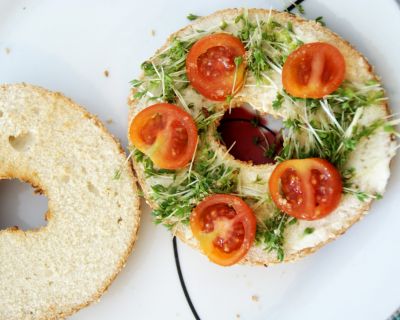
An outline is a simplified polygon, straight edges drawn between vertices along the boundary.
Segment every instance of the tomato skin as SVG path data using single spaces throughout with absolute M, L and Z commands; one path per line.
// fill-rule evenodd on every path
M 226 194 L 215 194 L 205 198 L 192 212 L 190 218 L 190 225 L 194 236 L 200 243 L 201 248 L 211 261 L 222 266 L 229 266 L 234 264 L 244 257 L 254 242 L 256 229 L 256 219 L 254 213 L 246 203 L 238 197 Z
M 340 174 L 334 166 L 326 160 L 318 158 L 309 158 L 307 159 L 296 159 L 284 161 L 277 165 L 271 175 L 269 182 L 269 188 L 272 199 L 280 210 L 290 215 L 299 219 L 310 220 L 314 220 L 322 218 L 326 216 L 336 209 L 341 199 L 342 189 L 342 182 Z
M 302 98 L 321 98 L 331 93 L 337 89 L 343 81 L 345 76 L 345 61 L 343 56 L 337 48 L 327 43 L 316 42 L 303 45 L 290 54 L 284 64 L 282 72 L 282 81 L 284 89 L 292 96 Z
M 224 33 L 216 33 L 204 37 L 199 40 L 193 45 L 188 54 L 186 60 L 186 67 L 187 75 L 191 85 L 202 95 L 210 100 L 219 101 L 224 101 L 228 95 L 233 95 L 243 87 L 246 68 L 245 57 L 246 52 L 243 44 L 237 37 Z M 234 57 L 242 57 L 242 62 L 236 67 Z
M 160 168 L 167 169 L 179 169 L 185 167 L 191 160 L 194 154 L 196 147 L 198 138 L 196 125 L 191 115 L 178 106 L 165 103 L 159 103 L 146 108 L 137 114 L 130 123 L 129 136 L 130 140 L 136 148 L 150 157 L 154 164 Z

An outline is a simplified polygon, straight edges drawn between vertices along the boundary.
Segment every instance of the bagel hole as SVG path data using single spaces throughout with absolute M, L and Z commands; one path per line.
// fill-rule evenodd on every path
M 282 121 L 268 114 L 263 115 L 246 103 L 242 103 L 226 111 L 220 121 L 217 129 L 220 142 L 224 145 L 232 156 L 237 160 L 248 162 L 255 165 L 268 164 L 276 163 L 275 158 L 281 151 L 283 142 L 281 133 L 283 126 Z
M 16 227 L 21 230 L 31 230 L 46 226 L 47 224 L 45 217 L 48 210 L 48 202 L 46 197 L 38 193 L 30 184 L 15 179 L 11 180 L 0 180 L 0 230 Z M 51 216 L 47 214 L 48 217 Z
M 9 142 L 13 149 L 14 149 L 19 152 L 22 152 L 28 150 L 29 146 L 31 145 L 33 141 L 33 137 L 31 133 L 27 132 L 23 132 L 25 133 L 22 133 L 17 136 L 9 136 Z

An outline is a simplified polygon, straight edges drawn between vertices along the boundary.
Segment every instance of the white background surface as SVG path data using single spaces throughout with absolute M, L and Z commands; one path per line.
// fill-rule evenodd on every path
M 62 92 L 104 120 L 114 120 L 106 127 L 126 145 L 127 111 L 126 103 L 129 87 L 129 81 L 138 76 L 140 63 L 161 46 L 169 34 L 188 23 L 186 17 L 188 13 L 206 15 L 218 9 L 241 6 L 284 9 L 288 1 L 191 0 L 101 1 L 97 0 L 43 1 L 0 1 L 0 83 L 27 82 Z M 229 268 L 222 268 L 209 263 L 204 257 L 180 243 L 179 248 L 184 277 L 192 299 L 201 319 L 253 319 L 386 319 L 400 304 L 400 238 L 399 189 L 400 169 L 399 160 L 394 159 L 393 172 L 384 199 L 374 204 L 370 215 L 353 227 L 342 237 L 313 255 L 293 264 L 266 268 L 237 266 Z M 129 259 L 127 265 L 98 304 L 93 305 L 72 316 L 74 320 L 103 319 L 193 319 L 180 287 L 173 256 L 171 236 L 163 227 L 153 226 L 148 209 L 143 212 L 142 224 L 135 250 Z M 394 112 L 400 112 L 400 9 L 394 0 L 369 1 L 343 0 L 329 1 L 305 0 L 306 17 L 313 19 L 322 15 L 330 28 L 352 43 L 367 56 L 383 79 Z M 0 226 L 18 224 L 27 227 L 41 223 L 47 200 L 32 198 L 30 188 L 18 183 L 0 182 Z M 104 77 L 103 70 L 109 70 L 109 77 Z

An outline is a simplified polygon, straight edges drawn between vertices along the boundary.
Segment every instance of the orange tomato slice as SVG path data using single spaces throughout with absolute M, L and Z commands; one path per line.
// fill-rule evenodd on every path
M 151 106 L 141 111 L 131 122 L 129 133 L 130 140 L 134 146 L 144 153 L 149 156 L 155 165 L 161 168 L 168 169 L 177 169 L 185 167 L 191 160 L 195 151 L 198 137 L 196 125 L 191 115 L 178 106 L 165 103 L 160 103 Z
M 205 97 L 212 100 L 219 101 L 225 100 L 227 96 L 235 94 L 243 86 L 246 67 L 245 60 L 245 49 L 243 44 L 237 37 L 224 33 L 217 33 L 203 37 L 194 44 L 187 55 L 186 64 L 187 75 L 191 85 L 201 94 Z
M 331 93 L 337 89 L 343 81 L 345 76 L 345 61 L 343 56 L 337 48 L 327 43 L 317 42 L 303 45 L 290 54 L 284 64 L 282 74 L 282 80 L 284 89 L 291 95 L 295 97 L 306 98 L 321 98 Z
M 254 242 L 256 229 L 256 219 L 254 213 L 244 201 L 236 196 L 224 194 L 215 194 L 204 199 L 191 213 L 190 222 L 191 229 L 196 239 L 200 242 L 200 246 L 202 250 L 212 262 L 225 266 L 233 265 L 244 257 Z
M 277 165 L 270 177 L 269 184 L 270 193 L 273 201 L 280 210 L 296 218 L 307 220 L 314 220 L 322 218 L 326 216 L 339 206 L 342 192 L 342 182 L 340 174 L 334 166 L 326 160 L 318 158 L 309 158 L 307 159 L 297 159 L 284 161 Z

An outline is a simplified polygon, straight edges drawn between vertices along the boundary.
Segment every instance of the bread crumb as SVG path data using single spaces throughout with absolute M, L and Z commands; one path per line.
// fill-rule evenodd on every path
M 259 301 L 259 297 L 256 295 L 252 295 L 251 299 L 253 300 L 251 301 L 258 302 Z
M 240 319 L 241 315 L 240 317 L 240 314 L 236 314 L 236 319 Z
M 110 118 L 106 120 L 107 125 L 108 124 L 112 124 L 113 123 L 113 119 Z
M 154 37 L 156 33 L 154 29 L 152 29 L 150 30 L 150 34 L 153 38 Z
M 107 77 L 109 77 L 109 71 L 107 70 L 104 71 L 104 76 Z
M 5 48 L 5 52 L 7 55 L 11 53 L 11 49 L 9 48 Z
M 52 219 L 52 214 L 50 210 L 48 210 L 45 214 L 45 220 L 48 221 L 51 219 Z

